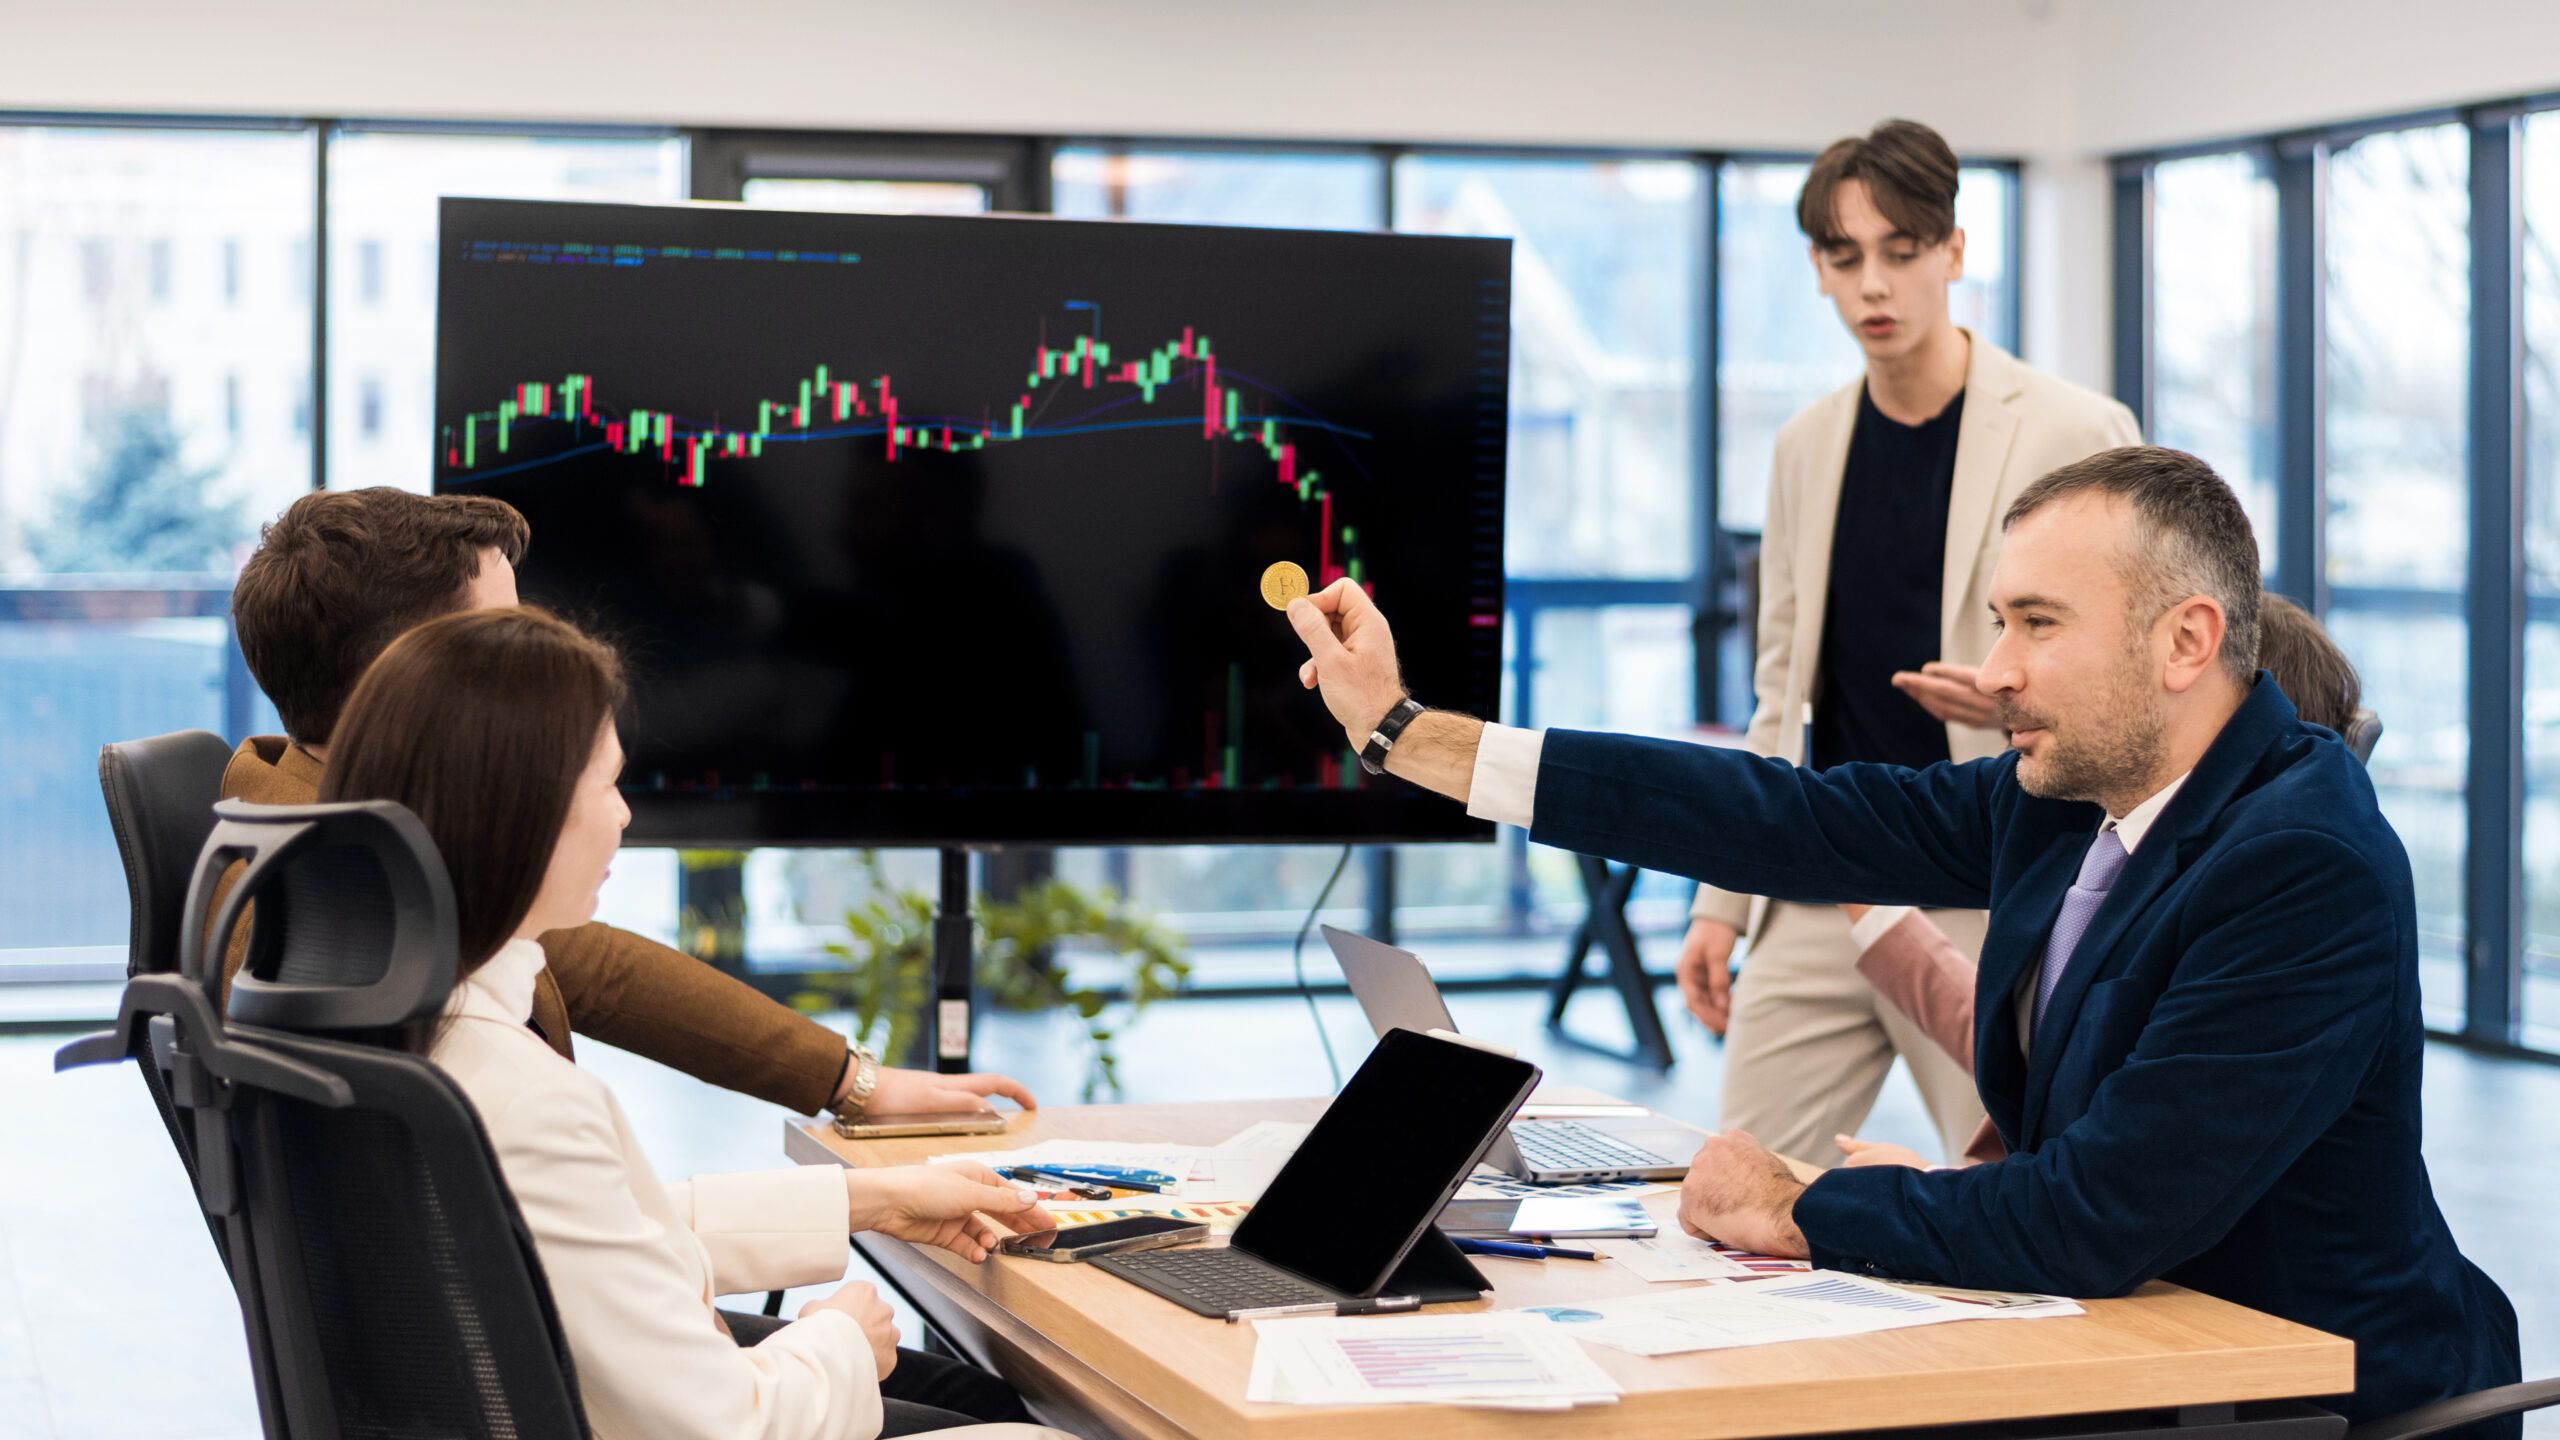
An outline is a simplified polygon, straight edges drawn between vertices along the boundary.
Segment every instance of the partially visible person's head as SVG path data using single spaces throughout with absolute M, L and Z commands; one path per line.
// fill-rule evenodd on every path
M 2117 813 L 2174 776 L 2161 773 L 2176 731 L 2214 733 L 2254 682 L 2258 660 L 2260 588 L 2256 540 L 2234 493 L 2208 465 L 2183 451 L 2137 446 L 2106 451 L 2056 470 L 2027 486 L 2003 517 L 2005 539 L 1990 598 L 2001 635 L 1982 669 L 1980 685 L 1996 701 L 2020 757 L 2019 783 L 2035 795 L 2104 803 Z
M 339 721 L 320 791 L 320 801 L 391 800 L 415 812 L 433 840 L 451 877 L 458 911 L 460 973 L 476 969 L 510 938 L 584 923 L 592 917 L 596 896 L 630 813 L 615 784 L 622 757 L 612 718 L 624 695 L 620 662 L 609 648 L 538 608 L 518 606 L 460 612 L 421 624 L 395 639 L 358 681 Z
M 1812 164 L 1797 201 L 1798 225 L 1808 239 L 1822 293 L 1833 300 L 1843 322 L 1872 360 L 1891 360 L 1917 352 L 1949 320 L 1948 289 L 1963 273 L 1964 234 L 1954 221 L 1959 162 L 1936 131 L 1910 120 L 1887 120 L 1866 135 L 1835 141 Z
M 475 496 L 428 496 L 381 487 L 306 494 L 262 530 L 260 545 L 242 570 L 232 596 L 234 622 L 245 661 L 293 739 L 313 746 L 329 743 L 348 694 L 368 665 L 401 633 L 422 622 L 466 608 L 515 604 L 515 569 L 530 541 L 523 516 L 501 500 Z
M 2355 668 L 2317 620 L 2287 597 L 2266 591 L 2260 598 L 2260 637 L 2258 663 L 2270 673 L 2304 720 L 2344 734 L 2361 704 L 2361 682 Z

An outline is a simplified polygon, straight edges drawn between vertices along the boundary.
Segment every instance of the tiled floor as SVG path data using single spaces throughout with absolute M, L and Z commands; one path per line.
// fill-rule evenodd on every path
M 52 1075 L 49 1057 L 62 1036 L 0 1037 L 0 1438 L 244 1440 L 257 1434 L 236 1310 L 184 1187 L 183 1175 L 137 1078 L 118 1069 Z M 2560 1209 L 2549 1200 L 2560 1178 L 2560 1068 L 2485 1060 L 2440 1047 L 2430 1050 L 2427 1087 L 2429 1155 L 2439 1195 L 2466 1250 L 2504 1285 L 2522 1313 L 2527 1375 L 2560 1375 Z M 1121 1069 L 1131 1101 L 1323 1093 L 1328 1071 L 1303 1007 L 1296 999 L 1190 1000 L 1162 1007 L 1123 1033 Z M 782 1115 L 770 1107 L 712 1090 L 631 1055 L 587 1047 L 581 1058 L 612 1082 L 662 1172 L 755 1168 L 776 1163 Z M 1599 1086 L 1702 1121 L 1714 1115 L 1718 1070 L 1713 1042 L 1685 1018 L 1672 1021 L 1682 1060 L 1666 1078 L 1550 1041 L 1538 1027 L 1540 996 L 1507 992 L 1455 994 L 1450 1004 L 1462 1028 L 1519 1045 L 1556 1079 Z M 981 1028 L 980 1063 L 1010 1070 L 1054 1102 L 1073 1102 L 1084 1066 L 1080 1032 L 1052 1017 L 999 1017 Z M 1898 1071 L 1865 1133 L 1929 1149 L 1929 1131 L 1915 1093 Z M 1348 999 L 1323 1001 L 1328 1027 L 1346 1064 L 1365 1054 L 1367 1035 Z M 1606 994 L 1579 1001 L 1574 1021 L 1596 1038 L 1623 1037 L 1623 1020 Z M 2545 1411 L 2527 1433 L 2560 1438 L 2560 1419 Z

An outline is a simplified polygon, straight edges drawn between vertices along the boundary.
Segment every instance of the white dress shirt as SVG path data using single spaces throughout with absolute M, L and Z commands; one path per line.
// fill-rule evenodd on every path
M 871 1345 L 855 1320 L 832 1310 L 797 1321 L 752 1348 L 739 1348 L 714 1318 L 713 1296 L 820 1283 L 843 1276 L 847 1262 L 848 1195 L 842 1171 L 832 1166 L 697 1177 L 688 1183 L 660 1184 L 607 1086 L 558 1054 L 526 1024 L 544 952 L 533 942 L 515 939 L 456 987 L 430 1058 L 455 1080 L 476 1109 L 539 1254 L 574 1363 L 587 1416 L 598 1440 L 872 1440 L 883 1414 Z

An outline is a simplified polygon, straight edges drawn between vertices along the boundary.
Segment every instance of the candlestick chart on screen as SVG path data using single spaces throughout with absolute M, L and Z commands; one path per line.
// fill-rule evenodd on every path
M 1508 254 L 1503 242 L 1023 220 L 963 220 L 456 200 L 443 202 L 436 398 L 437 490 L 505 499 L 533 524 L 519 589 L 614 639 L 628 654 L 634 700 L 622 723 L 637 838 L 710 841 L 1160 840 L 1474 837 L 1458 807 L 1364 774 L 1341 726 L 1296 676 L 1305 645 L 1257 593 L 1262 569 L 1288 559 L 1324 586 L 1348 580 L 1392 613 L 1409 683 L 1432 702 L 1491 715 L 1500 690 L 1502 505 L 1508 365 Z

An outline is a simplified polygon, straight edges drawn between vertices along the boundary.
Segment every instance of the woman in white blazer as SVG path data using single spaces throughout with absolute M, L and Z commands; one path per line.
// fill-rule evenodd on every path
M 848 1231 L 873 1230 L 983 1260 L 1000 1232 L 1053 1225 L 1045 1211 L 983 1166 L 788 1169 L 660 1183 L 608 1087 L 555 1052 L 529 1025 L 543 932 L 587 922 L 629 813 L 615 785 L 622 758 L 612 719 L 623 689 L 613 652 L 539 609 L 516 607 L 453 614 L 406 633 L 365 672 L 339 721 L 321 800 L 395 799 L 416 813 L 442 852 L 458 903 L 460 980 L 441 1020 L 409 1038 L 456 1081 L 476 1108 L 543 1263 L 593 1432 L 602 1440 L 857 1440 L 1029 1417 L 1002 1382 L 950 1360 L 898 1350 L 892 1315 L 868 1285 L 848 1283 L 783 1325 L 729 1324 L 713 1297 L 819 1283 L 844 1275 Z

